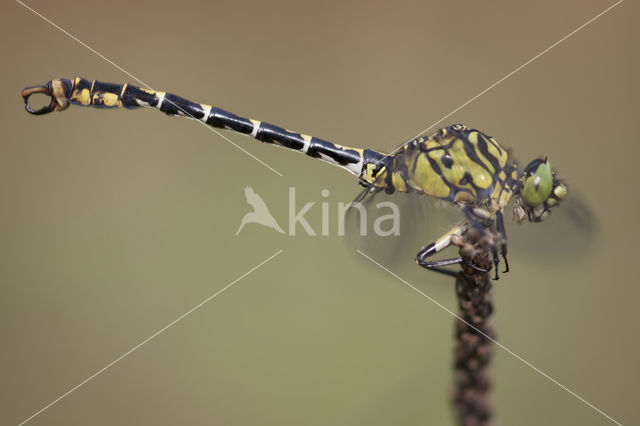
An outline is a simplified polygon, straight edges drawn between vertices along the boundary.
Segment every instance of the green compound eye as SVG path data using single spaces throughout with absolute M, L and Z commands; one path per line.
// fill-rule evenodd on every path
M 548 199 L 551 193 L 553 185 L 553 175 L 551 165 L 547 162 L 542 162 L 532 174 L 526 179 L 522 193 L 522 197 L 526 204 L 532 207 L 534 207 L 541 204 Z

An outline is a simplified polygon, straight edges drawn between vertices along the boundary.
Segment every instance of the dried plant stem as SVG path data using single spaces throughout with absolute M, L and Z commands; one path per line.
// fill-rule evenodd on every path
M 495 332 L 490 320 L 493 309 L 492 294 L 492 283 L 488 272 L 482 272 L 463 264 L 463 270 L 457 275 L 456 288 L 460 312 L 458 316 L 467 322 L 456 320 L 455 331 L 456 342 L 454 355 L 455 369 L 453 400 L 459 424 L 463 426 L 483 426 L 493 424 L 493 413 L 491 405 L 491 390 L 492 386 L 489 369 L 493 353 L 493 343 L 487 336 L 495 339 Z M 459 252 L 464 259 L 484 269 L 491 269 L 491 256 L 481 235 L 471 232 L 466 237 L 466 242 Z

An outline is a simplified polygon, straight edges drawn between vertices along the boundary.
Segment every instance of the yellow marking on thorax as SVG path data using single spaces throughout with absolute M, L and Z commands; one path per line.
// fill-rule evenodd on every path
M 502 210 L 507 207 L 508 204 L 513 195 L 512 191 L 508 189 L 504 189 L 500 195 L 499 202 L 500 209 Z
M 495 173 L 496 171 L 490 162 L 480 151 L 478 147 L 479 136 L 478 132 L 474 131 L 469 134 L 468 137 L 469 142 L 471 143 L 475 152 L 477 156 L 487 168 L 489 171 L 489 173 Z
M 473 187 L 471 183 L 463 185 L 458 184 L 467 172 L 471 175 L 474 184 L 479 188 L 486 189 L 490 188 L 493 182 L 492 175 L 481 165 L 471 159 L 464 150 L 464 141 L 457 139 L 452 145 L 450 149 L 450 154 L 454 163 L 451 169 L 444 169 L 443 173 L 448 180 L 455 186 L 469 189 L 473 191 Z
M 491 206 L 493 211 L 500 211 L 504 210 L 507 206 L 513 194 L 511 190 L 505 186 L 504 181 L 499 181 L 495 183 L 495 187 L 490 197 Z
M 428 140 L 425 145 L 428 150 L 431 149 L 435 149 L 441 147 L 442 145 L 438 142 L 434 140 Z
M 430 165 L 425 153 L 417 151 L 415 154 L 415 167 L 413 168 L 413 172 L 409 179 L 409 185 L 424 192 L 428 195 L 438 198 L 447 198 L 451 192 L 450 188 L 438 173 Z
M 399 172 L 393 172 L 392 177 L 392 184 L 395 189 L 401 192 L 407 192 L 407 188 L 405 180 L 403 178 Z
M 494 138 L 488 137 L 487 143 L 489 152 L 497 158 L 501 168 L 504 168 L 507 162 L 508 158 L 508 154 L 506 150 L 502 148 L 498 142 Z
M 500 198 L 501 192 L 503 187 L 501 182 L 497 182 L 492 193 L 491 192 L 490 198 L 493 200 L 498 200 L 499 196 Z

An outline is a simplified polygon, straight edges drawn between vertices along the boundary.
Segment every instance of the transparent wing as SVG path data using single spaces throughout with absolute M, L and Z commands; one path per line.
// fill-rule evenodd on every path
M 550 216 L 540 223 L 531 223 L 525 222 L 520 225 L 515 224 L 507 219 L 507 238 L 510 252 L 519 252 L 524 253 L 537 263 L 543 263 L 560 264 L 566 262 L 575 262 L 584 256 L 595 247 L 599 231 L 599 227 L 597 218 L 583 197 L 571 188 L 565 200 L 552 210 Z
M 418 193 L 402 193 L 397 191 L 389 195 L 383 190 L 371 191 L 368 187 L 356 199 L 345 215 L 345 237 L 348 243 L 354 250 L 358 250 L 390 268 L 408 264 L 412 268 L 418 268 L 414 261 L 418 251 L 442 235 L 463 218 L 461 211 L 455 206 L 436 201 L 425 195 Z M 452 257 L 458 254 L 450 252 Z
M 345 218 L 346 240 L 350 247 L 363 253 L 399 274 L 415 276 L 416 271 L 425 272 L 415 262 L 415 256 L 420 249 L 439 237 L 465 217 L 457 206 L 438 201 L 419 193 L 400 193 L 386 194 L 384 190 L 372 192 L 366 188 L 357 199 L 362 206 L 348 209 Z M 511 211 L 504 211 L 507 230 L 507 238 L 512 268 L 517 268 L 516 259 L 527 259 L 535 264 L 555 266 L 578 261 L 594 248 L 598 233 L 598 222 L 592 210 L 580 195 L 573 190 L 560 205 L 552 210 L 552 214 L 541 223 L 524 223 L 518 226 L 509 219 Z M 450 248 L 437 255 L 438 259 L 458 256 L 457 249 Z
M 390 194 L 379 188 L 385 186 L 382 181 L 385 175 L 381 174 L 376 182 L 364 190 L 354 201 L 355 205 L 347 211 L 345 219 L 347 232 L 346 239 L 350 246 L 404 277 L 419 275 L 423 280 L 426 275 L 430 281 L 434 279 L 435 275 L 418 266 L 414 260 L 419 250 L 434 241 L 463 219 L 463 214 L 457 206 L 437 200 L 415 191 L 407 192 L 396 191 Z M 409 173 L 407 168 L 415 151 L 413 146 L 407 146 L 394 155 L 386 167 L 405 176 Z M 457 250 L 443 252 L 444 257 L 457 257 Z

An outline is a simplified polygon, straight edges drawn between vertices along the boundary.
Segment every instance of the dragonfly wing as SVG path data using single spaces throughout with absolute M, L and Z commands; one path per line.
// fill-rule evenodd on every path
M 462 213 L 454 206 L 446 205 L 420 193 L 407 193 L 395 192 L 389 195 L 383 190 L 366 188 L 355 200 L 345 214 L 345 237 L 348 243 L 354 250 L 358 250 L 388 267 L 408 262 L 415 266 L 414 260 L 417 252 L 444 233 L 454 224 L 462 220 Z
M 507 226 L 507 236 L 510 252 L 519 252 L 523 253 L 537 263 L 561 264 L 565 262 L 574 262 L 585 256 L 594 246 L 599 233 L 599 226 L 597 218 L 592 210 L 581 195 L 573 190 L 568 192 L 566 199 L 552 210 L 551 214 L 542 223 L 524 223 L 520 225 L 511 224 Z

